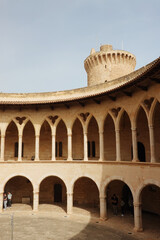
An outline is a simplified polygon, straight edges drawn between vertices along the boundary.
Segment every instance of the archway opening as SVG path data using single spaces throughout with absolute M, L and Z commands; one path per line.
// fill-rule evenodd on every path
M 57 207 L 57 209 L 62 209 L 66 211 L 66 206 L 67 198 L 66 191 L 66 187 L 63 181 L 63 180 L 58 177 L 54 176 L 48 176 L 42 181 L 40 185 L 39 198 L 39 204 L 40 202 L 39 209 L 42 210 L 49 210 L 53 211 L 56 210 L 56 205 Z
M 40 136 L 40 159 L 43 160 L 51 160 L 52 148 L 52 143 L 51 130 L 50 126 L 47 121 L 44 121 L 44 122 L 41 127 Z
M 139 142 L 137 143 L 138 145 L 138 158 L 140 162 L 146 162 L 145 149 L 145 145 L 144 147 L 143 143 Z
M 84 145 L 83 134 L 83 130 L 82 125 L 79 119 L 76 119 L 73 126 L 72 131 L 72 156 L 74 160 L 82 160 L 84 157 Z
M 108 218 L 112 218 L 114 216 L 119 216 L 123 217 L 123 218 L 124 223 L 130 224 L 132 227 L 134 222 L 133 215 L 134 210 L 133 205 L 133 197 L 130 189 L 127 184 L 120 180 L 114 180 L 110 182 L 106 188 L 106 202 L 108 213 Z
M 35 131 L 32 123 L 30 122 L 32 121 L 28 121 L 24 128 L 23 133 L 24 150 L 24 159 L 27 160 L 34 160 L 35 158 Z
M 61 121 L 60 119 L 60 123 L 59 121 L 56 131 L 56 159 L 59 160 L 66 160 L 68 156 L 68 144 L 67 133 L 67 129 L 65 124 L 62 119 Z
M 123 115 L 121 116 L 120 125 L 120 135 L 121 151 L 121 155 L 122 161 L 130 161 L 132 160 L 131 157 L 132 156 L 131 153 L 132 140 L 131 125 L 130 120 L 128 114 L 124 111 Z
M 113 120 L 109 114 L 108 114 L 105 120 L 104 127 L 104 159 L 108 161 L 115 161 L 116 159 L 116 147 L 115 132 L 115 128 Z
M 8 192 L 11 192 L 12 196 L 12 204 L 13 210 L 21 210 L 23 211 L 32 209 L 33 201 L 33 188 L 32 184 L 28 178 L 21 176 L 16 176 L 12 178 L 5 184 L 4 191 L 7 195 Z
M 155 142 L 154 140 L 155 148 L 155 152 L 156 162 L 160 162 L 160 133 L 159 135 L 160 131 L 160 104 L 158 101 L 154 110 L 153 118 L 154 134 Z
M 160 220 L 160 187 L 156 186 L 157 185 L 150 184 L 143 188 L 140 197 L 142 204 L 142 222 L 143 228 L 146 232 L 147 228 L 160 234 L 159 226 Z
M 96 120 L 93 116 L 90 120 L 88 127 L 88 159 L 91 160 L 98 160 L 99 158 L 99 134 L 98 125 Z
M 14 121 L 11 121 L 7 128 L 6 132 L 5 143 L 5 160 L 17 160 L 18 158 L 18 130 L 16 124 L 15 125 Z
M 95 182 L 91 179 L 87 177 L 81 177 L 75 182 L 73 192 L 73 200 L 74 212 L 78 213 L 82 213 L 81 212 L 83 208 L 85 215 L 86 211 L 90 213 L 92 215 L 99 216 L 99 191 L 97 186 Z
M 146 162 L 150 162 L 150 147 L 149 136 L 148 121 L 145 113 L 142 107 L 140 107 L 137 118 L 137 145 L 139 141 L 140 144 L 141 143 L 141 147 L 139 143 L 138 149 L 140 157 L 142 158 L 141 154 L 142 156 L 143 154 L 143 162 L 144 160 L 144 150 L 145 148 L 145 160 Z M 142 146 L 144 146 L 144 148 L 143 148 Z

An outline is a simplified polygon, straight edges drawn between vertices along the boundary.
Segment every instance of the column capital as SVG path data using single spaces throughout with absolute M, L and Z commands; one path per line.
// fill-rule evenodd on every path
M 99 199 L 101 200 L 105 200 L 106 198 L 106 196 L 100 196 Z
M 98 132 L 100 133 L 98 134 L 104 134 L 104 131 L 102 130 Z
M 137 128 L 136 127 L 132 127 L 131 130 L 133 131 L 137 131 Z
M 120 132 L 120 130 L 121 129 L 117 128 L 116 127 L 115 132 Z
M 154 129 L 154 125 L 153 124 L 149 124 L 148 126 L 150 129 Z
M 39 191 L 35 190 L 34 192 L 33 190 L 33 194 L 39 194 Z
M 72 193 L 68 192 L 67 191 L 67 196 L 71 196 L 69 197 L 73 196 L 73 191 Z
M 38 138 L 41 136 L 38 134 L 36 134 L 35 137 Z
M 140 202 L 135 202 L 133 203 L 134 207 L 141 207 L 142 205 L 142 203 Z
M 67 133 L 68 138 L 70 136 L 72 136 L 72 133 Z
M 1 135 L 1 138 L 5 138 L 5 135 Z

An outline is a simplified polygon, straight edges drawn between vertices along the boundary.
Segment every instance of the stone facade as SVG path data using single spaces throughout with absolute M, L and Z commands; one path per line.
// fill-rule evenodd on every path
M 127 202 L 130 195 L 133 199 L 134 209 L 134 228 L 138 231 L 142 231 L 142 209 L 153 213 L 160 214 L 160 177 L 159 173 L 160 165 L 160 87 L 159 83 L 160 73 L 160 61 L 159 59 L 144 68 L 113 81 L 100 84 L 98 77 L 96 86 L 91 86 L 87 88 L 55 93 L 19 94 L 0 94 L 0 130 L 1 134 L 0 143 L 1 148 L 0 201 L 0 207 L 2 211 L 2 197 L 4 191 L 11 191 L 13 195 L 13 202 L 22 202 L 29 199 L 34 211 L 38 211 L 38 205 L 42 203 L 52 203 L 61 202 L 67 205 L 67 213 L 71 215 L 73 205 L 99 208 L 101 219 L 108 218 L 106 205 L 111 206 L 111 197 L 115 192 L 119 199 L 119 208 L 121 198 L 125 197 Z M 102 47 L 101 50 L 109 51 Z M 135 62 L 133 55 L 131 60 Z

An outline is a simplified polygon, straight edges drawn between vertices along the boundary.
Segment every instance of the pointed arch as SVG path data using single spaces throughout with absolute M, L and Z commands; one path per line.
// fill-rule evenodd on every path
M 49 122 L 45 120 L 41 126 L 40 133 L 39 150 L 40 161 L 41 160 L 51 160 L 52 156 L 52 143 L 51 128 Z
M 136 119 L 137 133 L 138 152 L 138 157 L 140 161 L 146 162 L 150 162 L 150 145 L 149 134 L 148 119 L 145 111 L 143 107 L 144 106 L 140 106 L 139 110 L 138 110 Z M 145 146 L 142 148 L 144 149 L 143 152 L 141 146 Z
M 110 161 L 115 161 L 116 159 L 116 148 L 115 131 L 115 124 L 112 116 L 109 112 L 106 116 L 104 123 L 104 159 Z
M 79 118 L 76 118 L 72 127 L 72 155 L 73 159 L 75 159 L 82 160 L 84 157 L 84 144 L 83 127 L 81 121 L 80 122 Z
M 160 162 L 160 103 L 157 101 L 156 101 L 153 112 L 152 117 L 152 121 L 151 126 L 153 126 L 154 136 L 154 142 L 155 152 L 155 156 L 156 162 Z
M 94 116 L 92 114 L 92 116 L 89 121 L 88 126 L 88 158 L 91 159 L 99 159 L 99 129 L 98 124 Z
M 15 121 L 12 120 L 8 125 L 6 129 L 5 144 L 5 150 L 4 159 L 7 160 L 17 160 L 18 156 L 18 129 L 16 124 Z
M 65 123 L 61 118 L 58 122 L 56 129 L 56 158 L 59 159 L 63 159 L 61 160 L 67 159 L 68 155 L 68 145 L 67 128 Z
M 124 110 L 121 114 L 120 118 L 119 119 L 120 138 L 120 142 L 121 156 L 122 161 L 131 161 L 132 159 L 132 139 L 131 124 L 130 119 L 128 113 Z
M 35 156 L 35 128 L 33 124 L 30 120 L 28 120 L 25 125 L 23 131 L 23 136 L 22 140 L 24 145 L 24 159 L 26 160 L 30 160 L 34 158 Z

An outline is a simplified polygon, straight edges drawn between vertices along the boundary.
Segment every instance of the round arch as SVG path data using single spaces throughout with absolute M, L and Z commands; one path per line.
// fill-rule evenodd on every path
M 154 185 L 160 188 L 160 182 L 156 180 L 152 179 L 149 179 L 145 181 L 141 184 L 140 184 L 135 193 L 135 202 L 139 203 L 140 201 L 141 203 L 141 199 L 140 196 L 141 198 L 141 193 L 146 186 L 149 185 Z
M 101 186 L 100 196 L 102 197 L 106 197 L 106 192 L 107 186 L 113 181 L 117 181 L 115 180 L 119 181 L 124 182 L 129 188 L 132 194 L 134 200 L 135 196 L 135 193 L 133 189 L 132 185 L 130 185 L 130 184 L 126 182 L 124 178 L 120 176 L 113 176 L 108 178 L 103 182 L 103 184 Z

